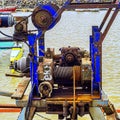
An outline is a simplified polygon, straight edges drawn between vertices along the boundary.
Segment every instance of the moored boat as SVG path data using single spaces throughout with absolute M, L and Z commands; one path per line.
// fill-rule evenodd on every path
M 0 8 L 0 12 L 15 12 L 16 10 L 16 6 L 8 6 L 10 7 Z

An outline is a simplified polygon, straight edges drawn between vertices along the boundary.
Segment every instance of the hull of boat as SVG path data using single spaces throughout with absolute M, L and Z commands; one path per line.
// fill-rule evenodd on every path
M 8 7 L 4 8 L 0 8 L 0 12 L 15 12 L 16 11 L 16 7 Z

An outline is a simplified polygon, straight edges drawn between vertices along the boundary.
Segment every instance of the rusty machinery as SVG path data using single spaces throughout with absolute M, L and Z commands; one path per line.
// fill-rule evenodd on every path
M 30 68 L 32 88 L 31 92 L 29 96 L 28 104 L 26 108 L 25 116 L 25 120 L 32 119 L 30 116 L 31 112 L 30 113 L 31 106 L 35 106 L 37 112 L 44 111 L 49 114 L 58 114 L 59 119 L 66 119 L 77 120 L 78 116 L 82 116 L 89 113 L 92 119 L 96 120 L 96 118 L 98 115 L 100 120 L 105 120 L 104 113 L 107 115 L 114 113 L 109 104 L 109 99 L 104 99 L 106 96 L 102 89 L 102 66 L 101 68 L 102 60 L 102 43 L 107 33 L 119 10 L 119 4 L 115 4 L 116 1 L 109 3 L 95 3 L 91 4 L 87 3 L 86 4 L 72 3 L 72 0 L 69 0 L 60 8 L 53 4 L 39 5 L 33 12 L 32 17 L 32 21 L 34 25 L 38 30 L 38 34 L 28 34 L 28 40 L 30 47 Z M 96 26 L 92 26 L 92 34 L 90 37 L 90 55 L 86 50 L 82 50 L 78 47 L 64 47 L 60 48 L 60 54 L 55 54 L 53 48 L 49 48 L 45 52 L 44 39 L 44 32 L 54 27 L 59 20 L 60 20 L 61 14 L 64 10 L 69 9 L 74 9 L 76 8 L 109 8 L 102 22 L 100 27 Z M 115 8 L 114 12 L 103 33 L 101 31 L 109 15 L 113 8 Z M 38 102 L 36 106 L 34 102 Z M 116 118 L 118 119 L 117 113 Z M 108 111 L 105 109 L 109 109 Z
M 28 40 L 29 51 L 29 55 L 26 59 L 19 61 L 15 63 L 15 69 L 20 68 L 25 69 L 26 66 L 30 67 L 30 71 L 31 85 L 32 86 L 28 101 L 28 103 L 24 112 L 25 115 L 24 120 L 30 120 L 34 117 L 34 112 L 45 112 L 49 114 L 58 114 L 59 119 L 73 120 L 77 120 L 78 116 L 82 116 L 85 114 L 90 114 L 91 118 L 95 120 L 99 118 L 99 120 L 105 120 L 104 112 L 107 115 L 114 113 L 117 120 L 119 119 L 115 111 L 109 102 L 108 98 L 107 98 L 102 89 L 102 43 L 120 8 L 120 4 L 115 1 L 111 2 L 99 3 L 72 3 L 72 0 L 67 0 L 61 8 L 55 5 L 50 3 L 43 5 L 40 4 L 33 12 L 31 17 L 34 25 L 37 29 L 38 33 L 27 32 L 25 26 L 25 32 L 23 28 L 23 24 L 17 24 L 15 28 L 15 32 L 14 36 L 17 35 L 17 39 L 20 34 L 22 29 L 25 37 L 26 38 L 21 41 Z M 48 30 L 54 27 L 60 19 L 62 12 L 67 9 L 72 9 L 73 10 L 77 8 L 83 9 L 86 8 L 107 8 L 107 12 L 100 26 L 92 26 L 92 34 L 90 37 L 90 53 L 78 47 L 64 47 L 60 48 L 60 54 L 55 54 L 54 49 L 49 47 L 45 52 L 44 37 L 44 33 Z M 102 31 L 103 26 L 104 26 L 106 21 L 112 10 L 115 9 L 110 19 L 103 32 Z M 18 119 L 21 120 L 23 116 L 22 111 Z M 31 64 L 23 63 L 23 61 L 29 61 L 29 59 Z M 31 109 L 35 108 L 33 112 L 31 114 Z M 21 68 L 19 65 L 23 65 Z

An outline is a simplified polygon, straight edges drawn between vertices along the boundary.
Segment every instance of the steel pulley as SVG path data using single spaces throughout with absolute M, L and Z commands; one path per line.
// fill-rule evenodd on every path
M 51 29 L 53 26 L 54 28 L 54 26 L 60 18 L 60 17 L 57 12 L 59 8 L 59 7 L 53 4 L 47 4 L 45 5 L 40 5 L 36 8 L 35 9 L 33 12 L 32 17 L 32 21 L 36 28 L 37 27 L 39 29 L 46 30 Z

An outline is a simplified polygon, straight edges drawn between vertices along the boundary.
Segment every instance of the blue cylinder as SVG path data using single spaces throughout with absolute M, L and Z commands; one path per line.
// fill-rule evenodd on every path
M 44 5 L 39 5 L 33 12 L 32 17 L 32 21 L 36 28 L 37 27 L 39 29 L 46 30 L 50 29 L 55 26 L 58 21 L 60 18 L 59 14 L 57 12 L 59 8 L 59 7 L 53 4 L 48 4 Z
M 0 13 L 0 27 L 10 27 L 14 25 L 14 19 L 11 13 Z

